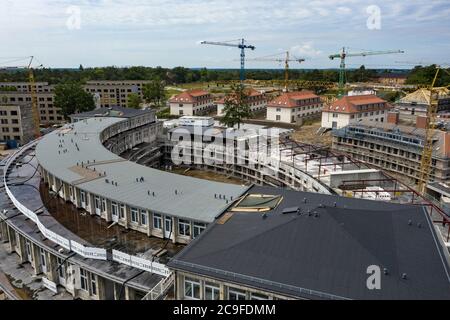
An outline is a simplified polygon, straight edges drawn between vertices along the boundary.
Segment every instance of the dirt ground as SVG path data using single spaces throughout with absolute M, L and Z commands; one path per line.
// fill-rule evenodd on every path
M 321 126 L 321 122 L 317 121 L 312 124 L 308 125 L 304 125 L 294 131 L 292 138 L 296 141 L 312 144 L 331 146 L 332 144 L 332 139 L 331 134 L 332 133 L 328 132 L 323 135 L 318 135 L 317 132 Z
M 241 185 L 244 183 L 240 180 L 232 177 L 228 177 L 224 175 L 208 171 L 190 169 L 188 170 L 184 168 L 176 168 L 171 171 L 174 173 L 183 175 L 202 179 L 207 180 L 232 184 Z

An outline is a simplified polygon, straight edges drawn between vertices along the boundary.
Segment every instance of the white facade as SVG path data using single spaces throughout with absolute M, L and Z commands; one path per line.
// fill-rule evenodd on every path
M 322 107 L 322 103 L 316 103 L 318 104 L 294 108 L 288 107 L 281 107 L 267 106 L 267 114 L 266 119 L 272 121 L 288 123 L 294 123 L 301 124 L 304 118 L 311 117 L 321 112 Z
M 209 100 L 205 100 L 197 102 L 181 102 L 181 101 L 176 103 L 172 102 L 170 104 L 170 114 L 172 115 L 183 116 L 192 116 L 204 113 L 205 112 L 213 106 L 212 101 L 213 103 L 212 99 L 207 99 Z
M 386 122 L 388 110 L 379 110 L 375 111 L 356 113 L 343 113 L 323 111 L 322 114 L 322 122 L 321 126 L 325 128 L 334 129 L 339 129 L 351 124 L 361 121 L 365 120 L 377 122 Z
M 263 99 L 265 100 L 256 101 L 253 101 L 249 103 L 249 105 L 251 112 L 256 112 L 265 109 L 267 106 L 267 100 Z M 218 116 L 222 116 L 224 115 L 224 111 L 225 105 L 222 103 L 218 103 L 217 106 L 217 114 Z

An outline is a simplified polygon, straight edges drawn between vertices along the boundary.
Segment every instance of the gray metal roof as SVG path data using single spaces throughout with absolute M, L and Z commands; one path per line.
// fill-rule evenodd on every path
M 100 173 L 106 172 L 106 176 L 76 185 L 76 187 L 97 195 L 134 207 L 147 209 L 153 212 L 161 213 L 202 222 L 212 222 L 216 216 L 228 207 L 227 200 L 216 198 L 215 194 L 225 195 L 227 199 L 236 198 L 246 191 L 247 187 L 209 181 L 170 173 L 146 167 L 123 159 L 105 148 L 100 141 L 99 134 L 110 125 L 126 120 L 118 118 L 92 118 L 66 126 L 43 137 L 42 141 L 37 145 L 36 151 L 37 159 L 43 168 L 62 180 L 69 183 L 73 183 L 84 178 L 70 169 L 78 164 L 90 162 L 91 169 L 95 168 L 96 172 Z M 117 182 L 118 186 L 106 183 L 106 179 Z M 144 177 L 144 182 L 136 182 L 136 178 Z M 147 191 L 155 192 L 155 196 L 149 196 Z M 72 125 L 73 129 L 66 130 Z M 64 131 L 64 135 L 57 136 Z M 80 148 L 78 152 L 75 144 Z
M 169 262 L 169 267 L 270 291 L 297 297 L 319 299 L 330 298 L 371 299 L 450 299 L 449 265 L 444 254 L 430 220 L 422 207 L 402 205 L 301 192 L 279 190 L 265 187 L 253 187 L 248 193 L 280 194 L 284 197 L 279 207 L 269 212 L 265 219 L 258 213 L 234 212 L 231 218 L 223 224 L 215 223 Z M 367 269 L 371 264 L 381 267 L 381 290 L 369 290 L 365 284 L 368 278 Z M 302 214 L 293 213 L 283 214 L 283 209 L 299 207 Z M 383 275 L 383 268 L 387 268 L 389 275 Z M 407 275 L 407 280 L 402 279 L 403 272 Z
M 155 111 L 149 110 L 135 109 L 131 108 L 127 108 L 119 106 L 112 106 L 110 107 L 104 107 L 100 108 L 90 111 L 79 113 L 72 114 L 70 117 L 75 118 L 80 118 L 103 117 L 112 117 L 129 118 L 137 116 L 148 113 L 151 113 Z

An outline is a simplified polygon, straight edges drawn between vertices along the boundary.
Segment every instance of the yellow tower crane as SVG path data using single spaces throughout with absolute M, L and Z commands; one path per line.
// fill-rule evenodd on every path
M 427 184 L 429 180 L 431 172 L 432 159 L 433 153 L 433 141 L 434 131 L 436 128 L 436 122 L 438 109 L 439 93 L 436 87 L 435 87 L 441 68 L 440 66 L 436 66 L 436 72 L 432 82 L 431 86 L 429 87 L 430 95 L 429 105 L 427 109 L 427 116 L 425 132 L 425 138 L 423 150 L 421 160 L 421 164 L 418 185 L 418 189 L 420 193 L 425 193 Z M 448 73 L 446 69 L 441 69 L 443 70 Z
M 30 61 L 27 67 L 30 87 L 31 97 L 32 111 L 34 126 L 34 134 L 35 138 L 39 138 L 41 136 L 40 131 L 40 119 L 38 107 L 37 94 L 35 81 L 34 74 L 32 66 L 32 61 L 33 63 L 34 56 L 30 56 Z

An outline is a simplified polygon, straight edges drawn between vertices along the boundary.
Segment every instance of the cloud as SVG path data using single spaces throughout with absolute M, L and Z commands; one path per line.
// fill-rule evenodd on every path
M 294 56 L 303 57 L 317 57 L 323 55 L 323 52 L 314 48 L 312 43 L 311 42 L 307 42 L 291 47 L 290 51 Z

